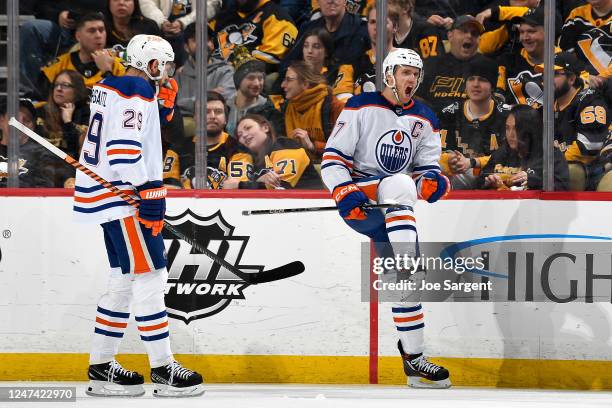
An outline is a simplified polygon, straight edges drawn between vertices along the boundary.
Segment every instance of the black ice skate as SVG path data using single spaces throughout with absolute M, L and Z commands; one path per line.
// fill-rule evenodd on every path
M 145 391 L 143 385 L 144 381 L 144 377 L 136 372 L 124 369 L 115 359 L 110 362 L 100 364 L 90 365 L 88 371 L 88 376 L 91 381 L 87 387 L 86 394 L 93 396 L 113 396 L 136 397 L 144 395 Z
M 400 340 L 398 346 L 403 362 L 404 371 L 408 378 L 408 385 L 414 388 L 449 388 L 451 384 L 448 370 L 442 367 L 428 361 L 426 357 L 421 354 L 413 355 L 407 355 L 404 351 Z
M 151 369 L 151 379 L 154 385 L 153 395 L 161 397 L 189 397 L 202 395 L 205 390 L 202 383 L 203 381 L 202 376 L 198 373 L 185 368 L 176 361 L 164 366 Z

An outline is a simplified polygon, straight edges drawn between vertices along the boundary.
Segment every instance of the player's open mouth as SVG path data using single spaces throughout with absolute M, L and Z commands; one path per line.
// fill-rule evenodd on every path
M 470 41 L 467 41 L 462 44 L 462 48 L 465 50 L 469 50 L 473 48 L 474 44 Z

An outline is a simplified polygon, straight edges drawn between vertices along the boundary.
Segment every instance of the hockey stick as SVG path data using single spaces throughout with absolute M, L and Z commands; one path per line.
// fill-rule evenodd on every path
M 255 215 L 266 215 L 275 214 L 296 213 L 308 212 L 331 211 L 337 211 L 339 207 L 333 206 L 328 206 L 324 207 L 307 207 L 299 208 L 277 209 L 251 210 L 246 210 L 242 211 L 242 215 L 246 216 Z M 401 204 L 395 203 L 387 203 L 383 204 L 365 204 L 360 207 L 365 210 L 374 209 L 381 209 L 402 206 Z
M 185 241 L 190 244 L 197 250 L 228 270 L 247 283 L 252 284 L 257 284 L 279 280 L 291 277 L 302 273 L 305 269 L 303 263 L 299 261 L 294 261 L 288 264 L 275 268 L 255 273 L 245 273 L 216 254 L 189 237 L 174 226 L 168 222 L 164 220 L 164 227 L 176 237 Z M 89 169 L 33 131 L 22 124 L 13 117 L 9 120 L 9 124 L 40 144 L 45 148 L 76 169 L 81 171 L 87 175 L 135 208 L 139 206 L 138 202 Z

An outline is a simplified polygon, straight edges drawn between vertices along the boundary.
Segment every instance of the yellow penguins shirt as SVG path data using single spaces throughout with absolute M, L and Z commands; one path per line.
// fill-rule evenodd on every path
M 594 28 L 604 27 L 612 22 L 612 10 L 605 15 L 601 16 L 597 16 L 590 4 L 586 4 L 575 8 L 571 11 L 563 26 L 559 42 L 561 49 L 572 51 L 574 50 L 580 35 Z
M 448 166 L 448 159 L 449 153 L 443 151 L 458 151 L 468 158 L 478 158 L 489 155 L 498 148 L 503 141 L 505 132 L 505 121 L 509 111 L 509 107 L 490 99 L 489 113 L 479 118 L 472 117 L 469 110 L 468 101 L 460 102 L 458 101 L 444 108 L 439 116 L 441 143 L 443 152 L 440 160 L 441 168 L 445 174 L 453 175 Z
M 79 72 L 83 77 L 86 87 L 91 88 L 103 78 L 103 72 L 100 71 L 94 61 L 86 63 L 81 62 L 79 55 L 79 51 L 61 54 L 57 59 L 45 67 L 41 68 L 43 73 L 48 82 L 52 84 L 59 73 L 64 70 L 71 70 Z M 125 68 L 121 63 L 120 58 L 115 58 L 111 74 L 115 76 L 122 76 L 125 72 Z
M 555 116 L 555 144 L 564 154 L 567 161 L 580 162 L 584 164 L 589 164 L 597 158 L 608 136 L 608 128 L 610 124 L 609 109 L 602 94 L 595 89 L 576 89 L 570 91 L 574 93 L 570 102 L 560 107 L 556 101 L 554 106 Z
M 320 177 L 313 165 L 308 155 L 302 146 L 294 140 L 282 137 L 277 139 L 266 156 L 264 166 L 256 165 L 250 182 L 240 182 L 240 189 L 256 189 L 267 188 L 265 184 L 257 182 L 258 178 L 267 172 L 274 171 L 281 176 L 281 187 L 287 189 L 322 189 L 323 185 Z
M 296 39 L 298 31 L 287 12 L 271 0 L 261 0 L 253 12 L 246 14 L 233 10 L 219 15 L 218 19 L 210 23 L 217 34 L 217 52 L 227 61 L 236 45 L 244 45 L 254 57 L 268 64 L 277 65 L 294 43 Z
M 374 50 L 371 48 L 356 59 L 353 65 L 353 73 L 352 75 L 355 80 L 353 87 L 354 87 L 353 94 L 358 95 L 364 92 L 372 92 L 376 90 L 375 79 L 375 57 Z
M 492 54 L 505 51 L 512 51 L 517 43 L 520 47 L 518 32 L 513 27 L 512 19 L 523 16 L 530 9 L 527 7 L 501 6 L 491 8 L 491 16 L 489 20 L 490 23 L 498 22 L 502 25 L 494 29 L 485 32 L 480 36 L 479 51 L 484 54 Z
M 347 64 L 343 64 L 339 66 L 327 67 L 322 68 L 321 72 L 325 77 L 328 83 L 332 88 L 334 96 L 341 100 L 346 100 L 353 95 L 354 74 L 352 65 Z

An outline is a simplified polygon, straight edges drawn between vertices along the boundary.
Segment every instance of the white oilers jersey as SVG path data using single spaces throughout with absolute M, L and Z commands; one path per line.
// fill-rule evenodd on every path
M 130 76 L 118 77 L 110 76 L 93 87 L 90 103 L 90 122 L 79 160 L 82 164 L 124 192 L 135 196 L 135 187 L 150 181 L 161 181 L 163 164 L 159 113 L 153 87 L 143 78 Z M 136 213 L 134 208 L 84 173 L 77 171 L 73 210 L 76 221 L 96 223 L 102 223 L 126 217 Z
M 345 182 L 369 177 L 391 175 L 401 173 L 410 174 L 415 178 L 428 171 L 440 171 L 439 163 L 441 152 L 441 144 L 438 121 L 431 109 L 419 101 L 414 100 L 404 108 L 392 104 L 378 92 L 367 92 L 351 98 L 338 118 L 334 129 L 326 145 L 321 168 L 321 174 L 324 182 L 330 190 Z

